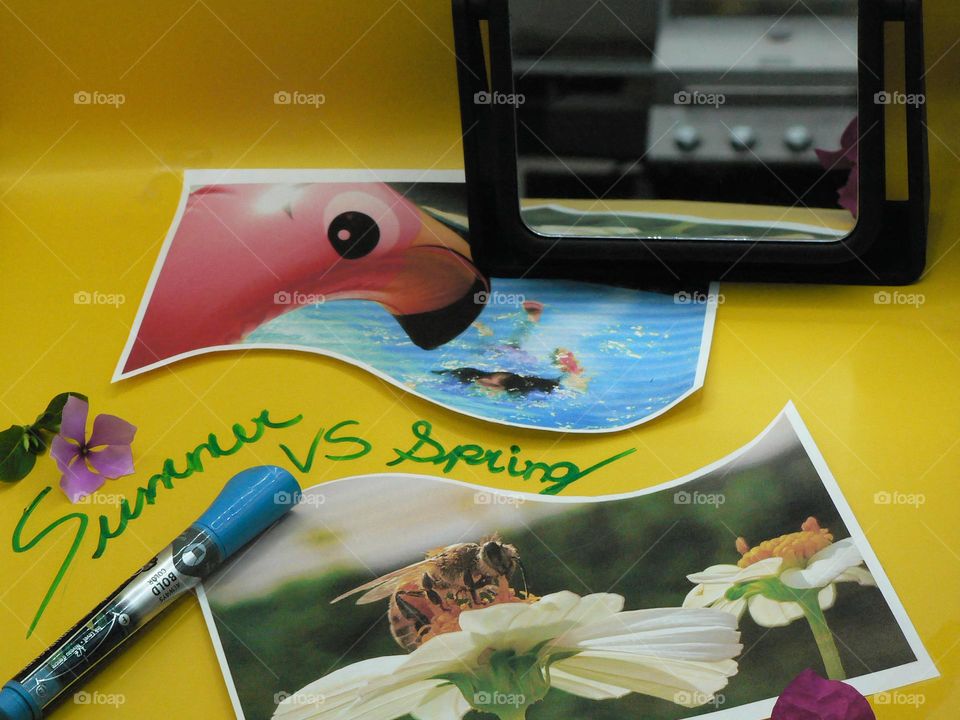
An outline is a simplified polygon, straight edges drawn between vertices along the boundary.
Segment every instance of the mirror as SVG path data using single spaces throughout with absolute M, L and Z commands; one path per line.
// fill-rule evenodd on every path
M 516 112 L 518 192 L 522 222 L 537 235 L 551 237 L 666 239 L 830 243 L 847 238 L 856 226 L 858 211 L 858 1 L 850 0 L 510 0 L 509 13 L 514 93 L 478 93 L 478 104 L 512 105 Z

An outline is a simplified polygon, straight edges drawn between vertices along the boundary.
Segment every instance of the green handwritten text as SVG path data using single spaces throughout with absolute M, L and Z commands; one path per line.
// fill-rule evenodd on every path
M 412 432 L 417 441 L 407 450 L 394 449 L 397 458 L 387 463 L 388 468 L 407 462 L 438 465 L 446 475 L 453 471 L 461 462 L 468 466 L 483 466 L 492 474 L 506 472 L 512 477 L 517 477 L 527 481 L 535 479 L 546 486 L 540 494 L 557 495 L 571 484 L 608 465 L 634 452 L 635 448 L 628 449 L 583 469 L 573 462 L 563 461 L 553 463 L 537 462 L 519 457 L 523 449 L 518 445 L 511 445 L 509 457 L 505 460 L 503 451 L 499 449 L 488 449 L 476 444 L 466 444 L 458 445 L 448 451 L 442 443 L 433 437 L 432 424 L 424 419 L 413 423 Z
M 507 473 L 510 477 L 539 482 L 543 487 L 540 493 L 554 495 L 561 493 L 573 483 L 635 452 L 635 448 L 630 448 L 584 468 L 570 461 L 544 462 L 523 458 L 520 445 L 511 445 L 508 451 L 487 448 L 479 444 L 459 444 L 449 449 L 436 437 L 430 421 L 420 420 L 412 424 L 413 443 L 405 450 L 394 448 L 395 457 L 386 463 L 387 468 L 407 463 L 436 465 L 443 474 L 450 474 L 460 466 L 483 467 L 491 474 Z M 249 430 L 239 423 L 232 425 L 232 439 L 224 446 L 213 432 L 207 436 L 207 440 L 186 453 L 180 464 L 170 457 L 163 461 L 160 472 L 151 476 L 143 486 L 137 488 L 132 503 L 125 498 L 120 503 L 118 516 L 114 519 L 102 514 L 97 518 L 98 538 L 92 557 L 96 560 L 104 555 L 110 541 L 124 534 L 130 522 L 140 518 L 147 506 L 156 504 L 159 488 L 174 489 L 175 482 L 204 471 L 206 462 L 235 454 L 245 447 L 260 442 L 268 430 L 289 428 L 303 421 L 303 415 L 280 421 L 271 419 L 268 411 L 264 410 L 252 420 L 253 428 Z M 73 540 L 41 602 L 27 632 L 27 638 L 32 634 L 78 552 L 90 524 L 90 516 L 81 512 L 67 513 L 35 532 L 29 540 L 24 539 L 28 524 L 39 506 L 52 490 L 46 486 L 25 509 L 13 533 L 12 546 L 16 554 L 32 550 L 60 527 L 73 522 Z M 371 453 L 373 446 L 369 441 L 351 433 L 351 428 L 360 424 L 355 420 L 343 420 L 326 429 L 319 428 L 302 458 L 281 442 L 278 447 L 301 473 L 311 473 L 319 453 L 329 462 L 357 461 Z
M 323 441 L 329 444 L 351 443 L 359 447 L 355 452 L 342 455 L 327 454 L 323 456 L 327 459 L 336 462 L 358 459 L 368 454 L 372 449 L 372 445 L 367 441 L 361 438 L 353 436 L 337 436 L 338 431 L 344 427 L 351 425 L 358 425 L 359 421 L 347 420 L 336 424 L 326 431 L 322 428 L 317 431 L 309 449 L 305 460 L 301 461 L 287 445 L 280 444 L 280 448 L 292 463 L 303 473 L 309 473 L 313 467 L 319 445 Z
M 183 469 L 177 469 L 172 458 L 166 459 L 162 465 L 162 471 L 150 477 L 144 487 L 137 487 L 133 508 L 125 497 L 121 502 L 119 516 L 115 526 L 111 527 L 109 518 L 105 515 L 99 515 L 99 541 L 92 558 L 100 558 L 106 550 L 108 542 L 124 533 L 130 521 L 140 517 L 146 505 L 155 505 L 159 485 L 169 490 L 174 488 L 174 480 L 187 478 L 197 472 L 202 472 L 205 452 L 211 459 L 232 455 L 245 446 L 259 442 L 267 429 L 280 429 L 295 425 L 303 419 L 302 415 L 283 421 L 275 421 L 270 418 L 269 411 L 265 410 L 253 419 L 254 429 L 249 435 L 239 422 L 232 427 L 234 442 L 228 449 L 221 446 L 216 436 L 211 433 L 206 441 L 186 454 Z M 39 504 L 50 491 L 52 487 L 45 487 L 25 510 L 15 529 L 12 540 L 13 551 L 17 553 L 29 551 L 60 525 L 76 519 L 76 532 L 73 542 L 52 582 L 42 600 L 27 632 L 27 638 L 31 635 L 72 562 L 80 546 L 88 526 L 89 519 L 86 514 L 74 512 L 63 516 L 43 528 L 27 543 L 22 542 L 22 535 L 29 520 Z

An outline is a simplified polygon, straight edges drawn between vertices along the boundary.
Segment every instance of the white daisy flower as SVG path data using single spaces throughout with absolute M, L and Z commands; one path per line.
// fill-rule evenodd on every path
M 715 565 L 687 577 L 695 586 L 685 598 L 683 606 L 690 608 L 710 607 L 728 612 L 740 618 L 747 609 L 755 622 L 764 627 L 783 626 L 805 616 L 799 599 L 815 590 L 821 611 L 833 606 L 836 596 L 836 582 L 856 582 L 861 585 L 876 585 L 873 576 L 865 567 L 859 550 L 850 538 L 834 542 L 828 530 L 820 527 L 816 519 L 811 517 L 801 527 L 801 531 L 765 541 L 751 548 L 743 538 L 737 538 L 736 547 L 742 556 L 737 565 Z
M 355 663 L 316 680 L 282 702 L 273 716 L 278 720 L 392 720 L 410 713 L 418 720 L 460 720 L 472 707 L 508 719 L 525 717 L 526 708 L 542 699 L 552 688 L 595 700 L 618 698 L 633 692 L 651 695 L 691 708 L 709 702 L 738 670 L 734 659 L 742 650 L 734 616 L 713 610 L 676 608 L 623 611 L 624 597 L 613 594 L 594 594 L 583 597 L 564 590 L 532 602 L 498 604 L 460 614 L 461 630 L 437 635 L 409 654 L 381 657 Z

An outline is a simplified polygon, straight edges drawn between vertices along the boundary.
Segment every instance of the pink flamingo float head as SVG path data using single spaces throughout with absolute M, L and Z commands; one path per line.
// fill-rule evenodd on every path
M 489 283 L 472 262 L 469 245 L 459 234 L 386 185 L 375 183 L 311 183 L 298 185 L 252 184 L 211 185 L 195 189 L 190 195 L 180 224 L 166 256 L 122 372 L 129 373 L 164 360 L 199 349 L 234 344 L 266 321 L 299 306 L 343 299 L 361 299 L 376 302 L 388 310 L 416 345 L 433 350 L 463 332 L 481 312 Z

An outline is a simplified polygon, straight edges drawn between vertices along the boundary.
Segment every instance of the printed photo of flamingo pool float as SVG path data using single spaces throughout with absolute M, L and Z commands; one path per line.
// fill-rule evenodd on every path
M 202 171 L 186 171 L 180 202 L 113 379 L 117 381 L 184 359 L 210 352 L 254 348 L 306 351 L 342 359 L 438 405 L 481 419 L 515 426 L 571 432 L 606 432 L 634 426 L 663 413 L 703 386 L 719 295 L 716 286 L 650 292 L 564 280 L 488 278 L 472 262 L 462 173 L 458 171 Z

